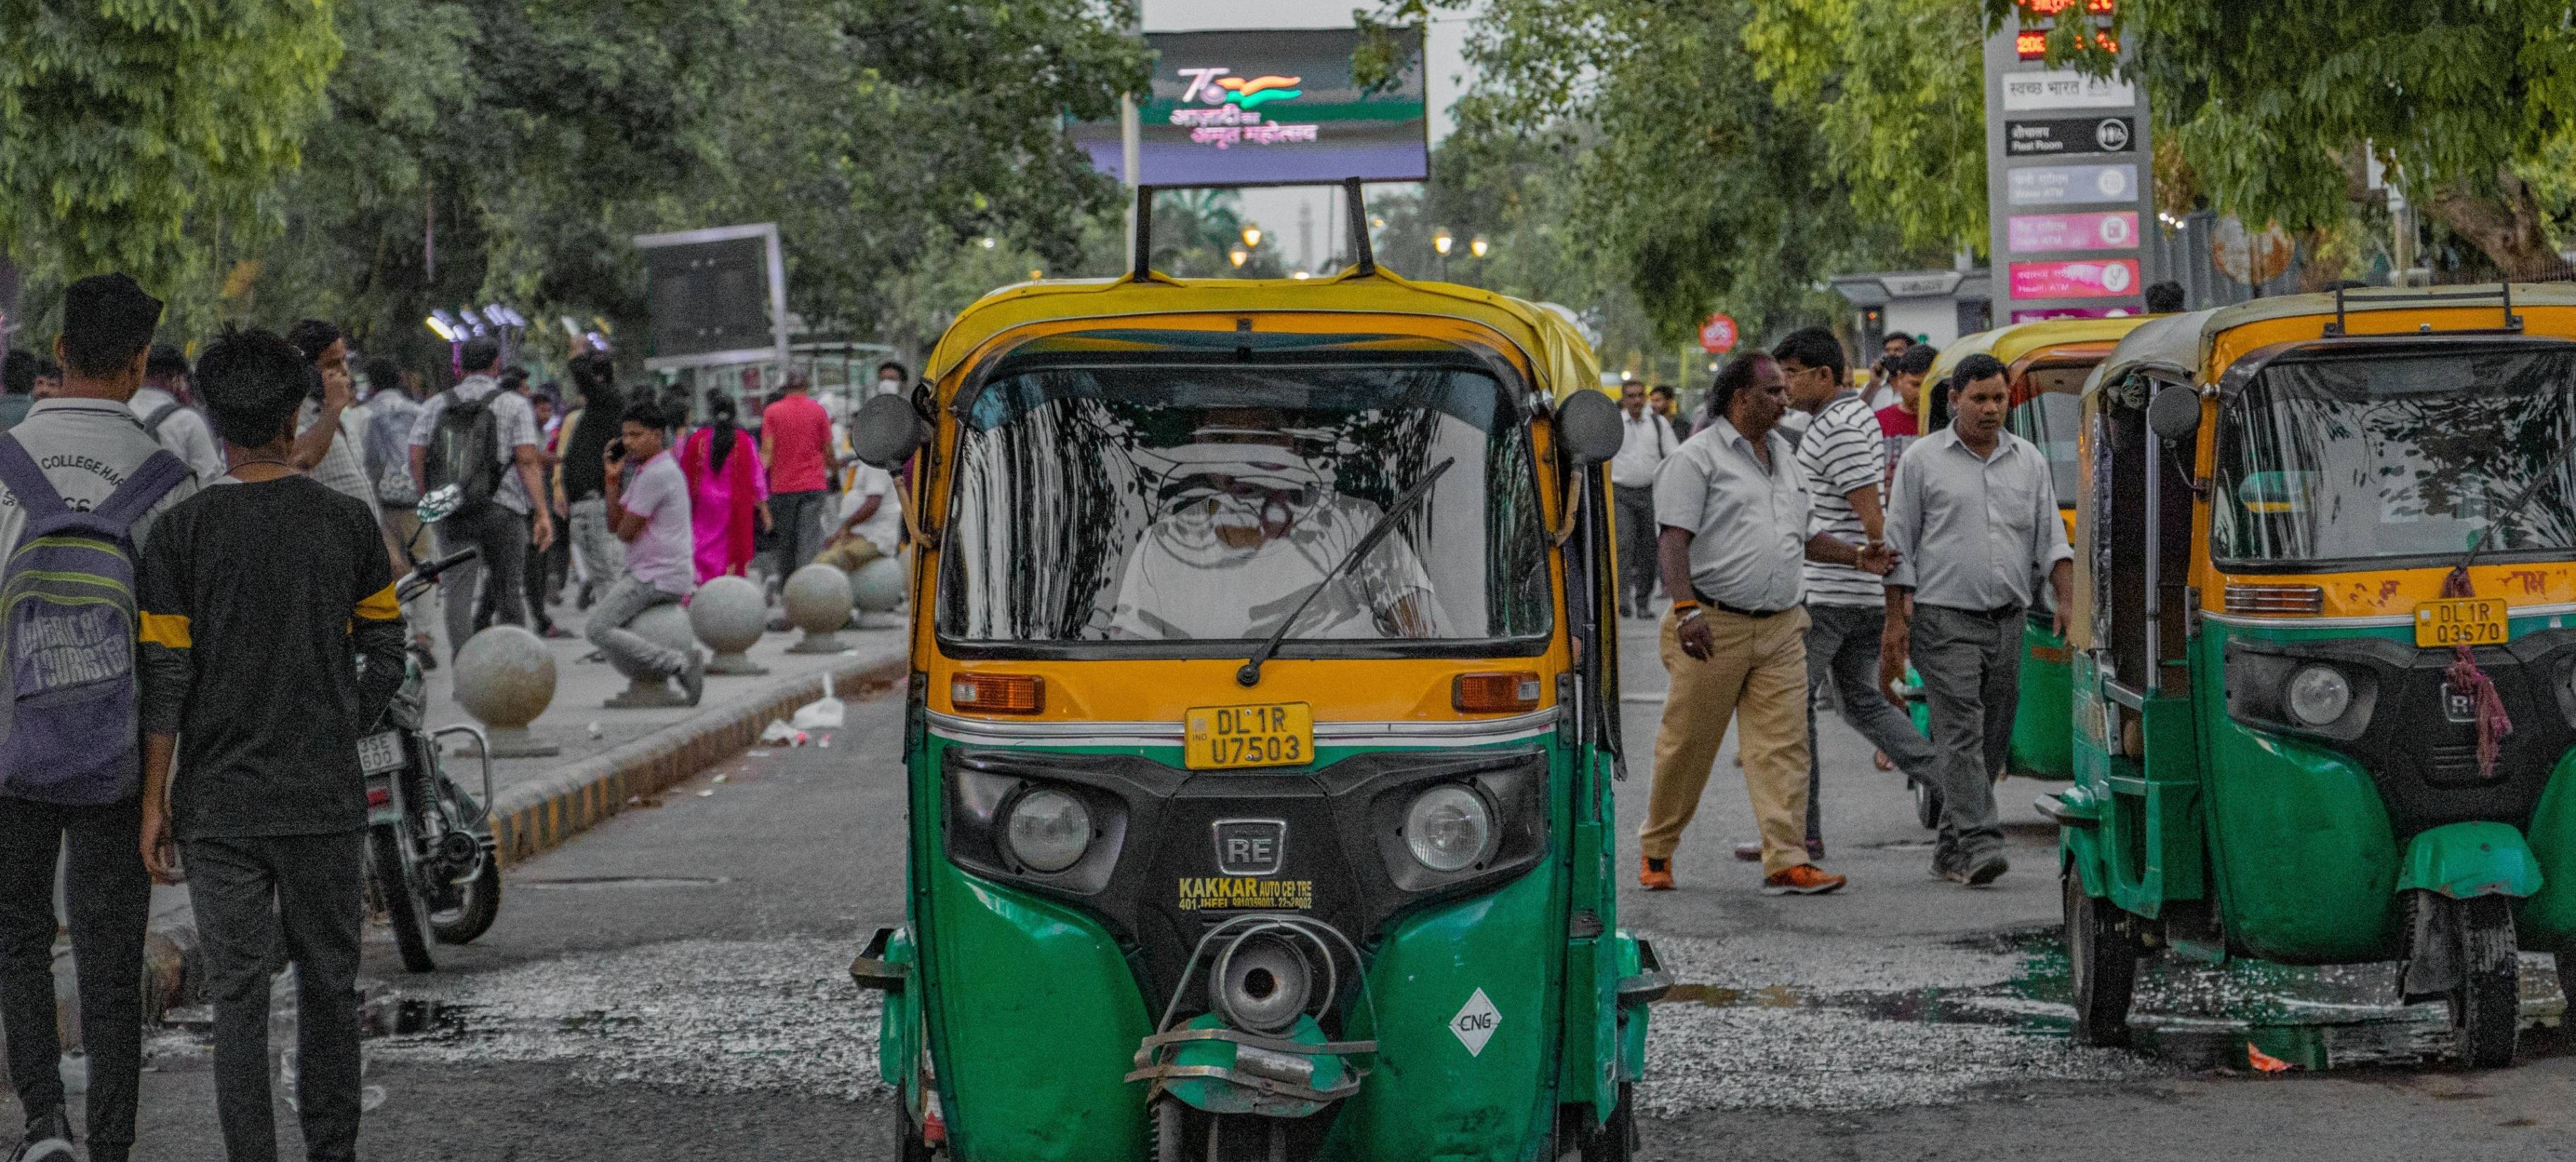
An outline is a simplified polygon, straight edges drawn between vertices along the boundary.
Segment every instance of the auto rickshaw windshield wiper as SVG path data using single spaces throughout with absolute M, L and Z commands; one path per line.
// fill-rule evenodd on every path
M 2464 571 L 2469 568 L 2490 537 L 2507 519 L 2517 517 L 2545 484 L 2556 477 L 2569 460 L 2571 452 L 2576 452 L 2576 441 L 2565 441 L 2549 463 L 2499 512 L 2491 518 L 2487 526 L 2472 535 L 2469 545 L 2454 567 L 2455 571 Z
M 1238 670 L 1237 682 L 1247 688 L 1258 684 L 1262 667 L 1276 652 L 1304 612 L 1345 570 L 1374 550 L 1394 528 L 1396 522 L 1422 501 L 1431 487 L 1456 463 L 1452 456 L 1433 467 L 1391 505 L 1350 550 L 1325 575 Z

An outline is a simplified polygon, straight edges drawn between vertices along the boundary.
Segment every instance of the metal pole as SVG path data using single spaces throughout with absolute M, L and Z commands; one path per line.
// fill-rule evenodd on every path
M 1136 192 L 1141 185 L 1141 121 L 1140 110 L 1134 94 L 1121 94 L 1120 111 L 1122 174 L 1131 196 L 1128 218 L 1128 253 L 1136 251 L 1138 214 L 1135 202 Z M 1133 10 L 1135 15 L 1129 26 L 1130 33 L 1141 39 L 1143 32 L 1140 3 Z M 1136 267 L 1139 274 L 1146 268 L 1141 261 Z

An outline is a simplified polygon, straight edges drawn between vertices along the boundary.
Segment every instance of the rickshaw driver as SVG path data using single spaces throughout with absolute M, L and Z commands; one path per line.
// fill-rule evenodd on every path
M 1130 640 L 1231 640 L 1269 636 L 1377 522 L 1384 510 L 1373 503 L 1336 492 L 1330 468 L 1313 464 L 1284 429 L 1286 417 L 1266 410 L 1216 413 L 1193 433 L 1193 442 L 1159 453 L 1174 463 L 1165 488 L 1172 506 L 1150 526 L 1129 556 L 1112 610 L 1109 637 Z M 1437 639 L 1449 635 L 1429 575 L 1402 536 L 1389 536 L 1363 561 L 1354 562 L 1301 618 L 1296 637 Z

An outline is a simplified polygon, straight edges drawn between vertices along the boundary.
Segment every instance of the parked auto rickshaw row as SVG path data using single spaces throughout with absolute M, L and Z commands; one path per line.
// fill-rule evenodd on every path
M 915 618 L 904 752 L 911 787 L 907 922 L 872 939 L 852 974 L 885 994 L 880 1071 L 899 1092 L 898 1157 L 988 1160 L 1631 1157 L 1649 1002 L 1667 987 L 1648 945 L 1617 928 L 1611 781 L 1618 766 L 1615 607 L 1606 474 L 1621 428 L 1587 345 L 1555 312 L 1479 290 L 1404 281 L 1366 259 L 1349 271 L 1309 281 L 1177 280 L 1143 267 L 1117 281 L 1036 283 L 997 291 L 960 315 L 914 395 L 869 403 L 856 427 L 864 458 L 907 467 Z

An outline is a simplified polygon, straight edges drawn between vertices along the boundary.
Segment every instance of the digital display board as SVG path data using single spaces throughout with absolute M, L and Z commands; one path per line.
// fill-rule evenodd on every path
M 1156 56 L 1150 98 L 1141 106 L 1140 184 L 1172 186 L 1329 183 L 1353 177 L 1374 181 L 1420 181 L 1428 178 L 1428 119 L 1419 30 L 1398 30 L 1409 63 L 1392 84 L 1365 92 L 1353 77 L 1353 56 L 1361 43 L 1356 29 L 1149 33 L 1144 37 Z M 1101 172 L 1125 180 L 1120 126 L 1109 121 L 1076 123 L 1068 132 Z
M 2018 0 L 2013 12 L 1989 35 L 1985 47 L 1990 254 L 1995 267 L 1995 314 L 2012 321 L 2134 313 L 2143 309 L 2145 284 L 2153 278 L 2143 231 L 2156 228 L 2149 112 L 2143 87 L 2126 75 L 2096 76 L 2036 59 L 2047 32 L 2063 19 L 2089 19 L 2098 36 L 2117 0 Z

